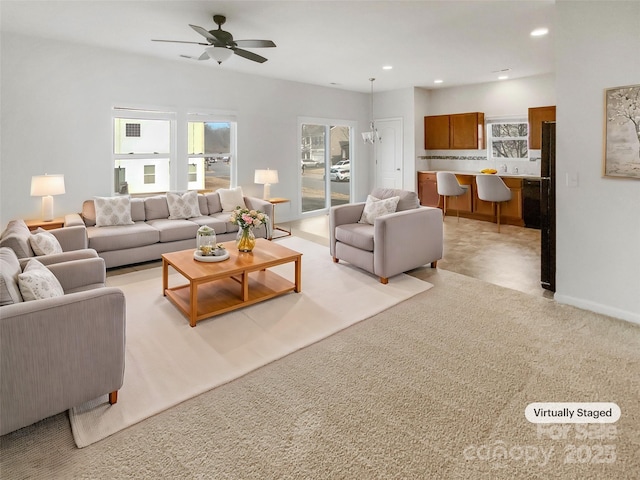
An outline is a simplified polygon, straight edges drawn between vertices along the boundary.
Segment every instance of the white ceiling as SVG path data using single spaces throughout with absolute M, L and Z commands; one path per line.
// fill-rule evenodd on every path
M 369 77 L 375 77 L 375 91 L 383 91 L 411 87 L 442 88 L 497 80 L 497 71 L 508 68 L 510 79 L 548 73 L 554 70 L 553 40 L 554 36 L 554 0 L 448 1 L 322 1 L 300 0 L 276 1 L 205 1 L 175 0 L 171 1 L 91 0 L 57 1 L 0 0 L 1 31 L 23 33 L 36 42 L 58 39 L 173 60 L 178 64 L 198 61 L 181 58 L 181 54 L 199 56 L 205 48 L 198 45 L 152 42 L 151 39 L 198 41 L 205 40 L 188 26 L 193 23 L 209 30 L 217 28 L 212 19 L 213 14 L 224 14 L 228 19 L 223 29 L 232 33 L 235 39 L 271 39 L 278 48 L 251 49 L 269 60 L 261 65 L 235 55 L 220 66 L 211 60 L 198 62 L 203 68 L 224 69 L 368 93 L 370 86 Z M 549 27 L 550 35 L 535 38 L 528 34 L 537 27 Z M 445 80 L 441 86 L 433 85 L 436 78 Z M 393 65 L 393 70 L 383 71 L 383 65 Z

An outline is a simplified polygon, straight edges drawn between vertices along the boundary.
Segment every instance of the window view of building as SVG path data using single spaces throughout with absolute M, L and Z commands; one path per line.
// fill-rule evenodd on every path
M 234 156 L 235 123 L 231 122 L 199 121 L 189 121 L 188 126 L 188 153 L 190 166 L 189 189 L 203 189 L 215 191 L 220 188 L 229 188 L 231 180 L 231 162 Z M 195 180 L 193 180 L 191 165 L 195 165 Z

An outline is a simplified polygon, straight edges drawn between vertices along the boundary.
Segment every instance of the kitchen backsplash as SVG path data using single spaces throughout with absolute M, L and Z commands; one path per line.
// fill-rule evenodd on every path
M 506 173 L 514 173 L 531 175 L 536 176 L 540 176 L 540 164 L 541 154 L 540 150 L 529 150 L 530 157 L 530 161 L 514 160 L 506 160 L 502 159 L 498 161 L 488 160 L 486 154 L 486 150 L 454 151 L 448 151 L 428 151 L 428 155 L 418 156 L 416 164 L 417 170 L 444 170 L 476 172 L 486 168 L 494 168 L 499 172 L 503 172 L 506 166 Z

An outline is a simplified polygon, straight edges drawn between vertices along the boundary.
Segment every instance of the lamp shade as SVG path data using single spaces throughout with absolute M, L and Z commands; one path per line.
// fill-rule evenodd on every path
M 254 182 L 257 184 L 277 184 L 279 181 L 278 174 L 278 170 L 271 170 L 267 169 L 265 170 L 255 170 Z
M 230 58 L 233 53 L 233 50 L 223 47 L 210 46 L 205 48 L 205 50 L 208 56 L 216 61 L 220 64 L 224 61 Z
M 32 176 L 31 187 L 31 196 L 43 196 L 65 194 L 64 174 L 49 175 L 45 174 L 45 175 Z

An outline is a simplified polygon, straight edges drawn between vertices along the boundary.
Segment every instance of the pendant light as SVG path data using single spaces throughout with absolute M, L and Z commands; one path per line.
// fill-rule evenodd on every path
M 373 83 L 375 80 L 375 78 L 370 78 L 371 86 L 370 100 L 371 104 L 371 112 L 370 131 L 364 132 L 362 133 L 362 137 L 365 143 L 375 144 L 377 142 L 381 142 L 381 138 L 378 133 L 374 123 L 373 98 Z

